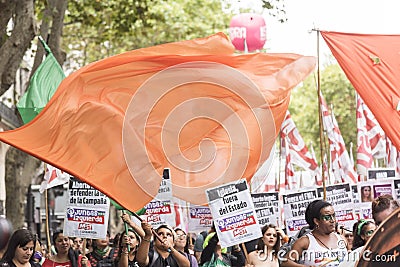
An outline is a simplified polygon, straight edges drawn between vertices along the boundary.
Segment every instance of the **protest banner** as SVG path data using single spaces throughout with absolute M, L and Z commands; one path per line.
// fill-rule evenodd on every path
M 68 195 L 69 193 L 69 200 L 67 204 L 63 231 L 65 236 L 97 239 L 105 239 L 107 233 L 109 214 L 109 210 L 110 202 L 107 196 L 92 187 L 91 186 L 72 177 L 69 182 Z
M 284 215 L 286 222 L 286 229 L 289 236 L 295 235 L 300 229 L 308 225 L 305 219 L 305 211 L 309 203 L 313 201 L 318 198 L 317 195 L 317 191 L 314 189 L 305 191 L 292 193 L 289 192 L 283 195 L 283 203 Z
M 269 224 L 273 224 L 278 226 L 279 218 L 279 192 L 271 192 L 269 193 L 257 193 L 251 194 L 252 199 L 258 220 L 258 223 L 262 226 Z
M 357 183 L 358 191 L 358 197 L 360 201 L 359 205 L 357 205 L 355 212 L 359 217 L 359 219 L 372 219 L 371 201 L 381 195 L 388 194 L 393 196 L 395 194 L 394 185 L 393 179 L 378 179 L 376 180 L 372 179 L 370 180 Z
M 367 170 L 368 178 L 369 179 L 380 179 L 391 178 L 395 178 L 396 174 L 396 172 L 394 168 L 372 168 Z
M 208 231 L 211 227 L 213 218 L 212 217 L 211 211 L 209 207 L 193 205 L 190 205 L 189 210 L 189 214 L 188 231 L 198 233 L 202 231 Z
M 396 199 L 400 200 L 400 179 L 393 179 L 394 190 L 394 194 L 393 195 L 395 199 L 396 197 Z
M 216 231 L 218 235 L 220 243 L 222 247 L 227 247 L 253 240 L 262 236 L 261 229 L 257 219 L 250 193 L 247 183 L 245 179 L 241 179 L 241 180 L 206 190 L 206 194 L 211 212 L 214 220 Z
M 164 169 L 163 174 L 163 178 L 159 187 L 158 193 L 152 201 L 151 201 L 144 207 L 146 211 L 143 215 L 140 216 L 143 220 L 150 224 L 155 228 L 161 225 L 166 224 L 170 226 L 174 226 L 176 222 L 175 221 L 175 217 L 173 211 L 173 207 L 172 198 L 173 200 L 172 191 L 172 186 L 170 176 L 170 169 Z
M 343 226 L 348 229 L 352 229 L 353 225 L 356 221 L 355 213 L 353 207 L 354 207 L 352 194 L 353 193 L 349 184 L 345 183 L 346 184 L 339 184 L 331 185 L 326 187 L 326 201 L 332 204 L 334 208 L 336 217 L 338 224 Z M 317 188 L 318 197 L 321 198 L 323 197 L 323 187 Z

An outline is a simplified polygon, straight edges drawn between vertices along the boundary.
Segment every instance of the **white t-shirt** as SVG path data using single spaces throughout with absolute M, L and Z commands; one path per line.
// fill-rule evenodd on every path
M 342 262 L 347 256 L 347 251 L 346 247 L 342 248 L 335 248 L 329 249 L 325 247 L 320 245 L 312 234 L 313 233 L 309 233 L 305 235 L 309 238 L 309 245 L 307 249 L 303 251 L 302 255 L 301 255 L 299 263 L 308 266 L 315 266 L 334 267 L 339 266 L 340 262 Z M 335 233 L 338 241 L 343 239 L 339 235 Z

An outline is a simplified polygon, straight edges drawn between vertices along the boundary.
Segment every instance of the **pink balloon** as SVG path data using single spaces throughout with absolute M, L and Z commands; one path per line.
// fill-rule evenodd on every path
M 261 15 L 249 13 L 245 13 L 234 16 L 231 20 L 229 31 L 230 37 L 233 44 L 237 50 L 244 51 L 245 49 L 244 43 L 246 39 L 248 51 L 250 52 L 258 49 L 262 49 L 266 41 L 266 24 L 264 19 Z

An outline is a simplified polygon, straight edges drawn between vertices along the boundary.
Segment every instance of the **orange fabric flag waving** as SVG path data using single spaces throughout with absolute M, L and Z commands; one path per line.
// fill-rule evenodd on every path
M 157 193 L 164 167 L 170 168 L 174 195 L 181 199 L 197 204 L 206 204 L 205 189 L 245 177 L 249 180 L 258 168 L 267 158 L 284 117 L 289 101 L 290 90 L 300 82 L 314 69 L 316 59 L 293 54 L 257 54 L 235 55 L 233 46 L 224 34 L 217 34 L 206 38 L 163 45 L 131 51 L 93 63 L 72 74 L 63 81 L 46 107 L 32 122 L 16 130 L 0 133 L 0 140 L 29 153 L 75 176 L 101 191 L 129 210 L 137 210 L 149 202 Z
M 321 34 L 343 70 L 354 87 L 378 121 L 384 131 L 397 148 L 400 151 L 400 137 L 398 128 L 400 124 L 400 112 L 396 109 L 400 109 L 400 77 L 399 73 L 400 57 L 400 35 L 355 34 L 353 33 L 342 33 L 321 31 Z

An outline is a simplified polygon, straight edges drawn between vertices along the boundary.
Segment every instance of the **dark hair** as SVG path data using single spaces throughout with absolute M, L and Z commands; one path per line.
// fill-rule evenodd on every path
M 78 252 L 73 250 L 73 249 L 70 245 L 68 252 L 68 257 L 70 261 L 72 267 L 78 267 Z M 63 231 L 61 230 L 56 230 L 53 234 L 52 239 L 54 247 L 57 253 L 58 253 L 57 249 L 55 243 L 56 245 L 56 239 L 57 239 L 59 235 L 63 234 Z
M 25 229 L 19 229 L 14 232 L 10 238 L 10 239 L 8 243 L 7 248 L 1 260 L 1 262 L 11 262 L 14 257 L 15 257 L 15 252 L 17 248 L 18 247 L 23 247 L 27 245 L 28 243 L 32 241 L 34 245 L 34 250 L 32 251 L 35 251 L 36 241 L 35 237 L 29 230 Z
M 393 211 L 398 208 L 399 208 L 399 204 L 396 200 L 395 201 L 391 195 L 389 195 L 385 194 L 378 197 L 372 201 L 372 215 L 374 218 L 375 221 L 375 217 L 374 215 L 390 208 L 391 210 L 392 211 Z
M 305 219 L 306 221 L 309 225 L 311 230 L 313 230 L 315 228 L 315 224 L 314 219 L 320 219 L 321 215 L 320 211 L 324 208 L 329 206 L 333 206 L 330 203 L 322 200 L 314 200 L 313 202 L 309 203 L 309 204 L 306 209 L 305 214 Z
M 168 229 L 172 234 L 173 239 L 175 242 L 175 235 L 176 235 L 174 230 L 169 226 L 165 224 L 161 225 L 157 228 L 155 232 L 158 234 L 158 232 L 159 230 L 165 228 L 163 229 Z M 154 236 L 154 241 L 156 238 L 156 236 Z
M 257 250 L 264 250 L 264 243 L 262 239 L 265 233 L 268 229 L 272 228 L 276 230 L 276 226 L 272 224 L 267 224 L 269 225 L 264 225 L 261 229 L 262 233 L 262 237 L 258 239 L 257 246 Z M 278 231 L 277 232 L 277 240 L 273 247 L 273 255 L 276 256 L 281 244 L 280 243 L 280 235 Z M 265 251 L 264 252 L 265 254 Z
M 174 229 L 175 235 L 177 231 L 182 231 L 186 236 L 186 243 L 184 248 L 184 252 L 188 254 L 190 253 L 189 251 L 190 237 L 191 239 L 190 235 L 187 234 L 183 229 L 179 228 L 176 228 Z M 192 245 L 194 242 L 192 238 L 192 240 Z
M 119 234 L 118 247 L 119 247 L 118 254 L 115 260 L 115 262 L 118 263 L 121 257 L 121 256 L 123 249 L 123 241 L 124 235 L 127 233 L 124 231 Z M 127 228 L 128 232 L 130 232 L 134 233 L 135 236 L 138 241 L 138 245 L 136 247 L 136 251 L 141 241 L 141 237 L 139 235 L 134 229 L 130 228 Z M 117 267 L 118 264 L 116 264 Z M 132 249 L 131 247 L 130 249 Z M 136 259 L 136 256 L 135 257 Z M 135 259 L 134 260 L 135 262 Z
M 353 244 L 352 250 L 353 250 L 365 245 L 366 243 L 366 241 L 362 239 L 361 235 L 365 235 L 365 230 L 367 225 L 368 226 L 370 224 L 375 224 L 371 221 L 370 221 L 362 219 L 353 224 Z

